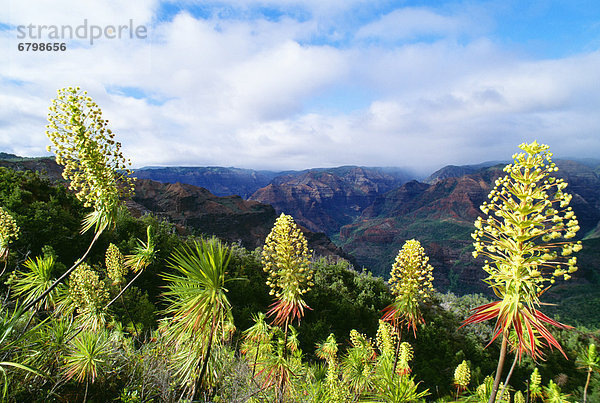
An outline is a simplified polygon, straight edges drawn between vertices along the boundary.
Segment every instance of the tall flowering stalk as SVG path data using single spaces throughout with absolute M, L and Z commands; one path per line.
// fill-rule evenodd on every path
M 408 329 L 412 329 L 415 336 L 417 324 L 424 322 L 420 308 L 420 304 L 430 298 L 433 290 L 433 267 L 428 263 L 429 259 L 419 241 L 413 239 L 406 241 L 396 258 L 391 270 L 389 284 L 392 292 L 395 296 L 394 302 L 384 309 L 383 320 L 393 323 L 396 328 L 406 325 Z
M 60 277 L 37 299 L 25 306 L 26 311 L 47 296 L 57 285 L 62 283 L 85 259 L 100 235 L 106 228 L 114 225 L 121 198 L 130 196 L 133 192 L 133 180 L 128 176 L 132 173 L 128 168 L 129 163 L 120 151 L 121 144 L 115 141 L 114 134 L 108 127 L 108 120 L 103 118 L 101 109 L 87 94 L 78 87 L 70 87 L 57 90 L 58 94 L 49 108 L 47 129 L 46 134 L 53 144 L 47 150 L 55 153 L 57 163 L 64 166 L 62 176 L 70 182 L 69 188 L 75 192 L 76 196 L 87 207 L 92 207 L 93 211 L 84 218 L 81 233 L 94 229 L 95 235 L 84 255 Z
M 0 206 L 0 262 L 3 261 L 5 262 L 4 268 L 1 274 L 3 274 L 7 264 L 7 260 L 9 252 L 8 246 L 12 240 L 18 239 L 19 232 L 19 228 L 16 223 L 13 217 Z
M 555 321 L 536 309 L 540 304 L 539 296 L 555 282 L 556 278 L 563 277 L 566 281 L 576 269 L 577 259 L 571 255 L 581 249 L 581 243 L 570 241 L 579 229 L 578 222 L 569 204 L 572 196 L 564 191 L 567 183 L 550 175 L 559 170 L 552 161 L 548 146 L 535 143 L 521 144 L 520 148 L 525 152 L 513 155 L 514 163 L 503 168 L 507 175 L 496 181 L 494 189 L 489 194 L 489 202 L 484 202 L 481 207 L 484 216 L 477 219 L 473 235 L 475 248 L 474 257 L 482 256 L 486 259 L 483 268 L 489 276 L 484 280 L 501 300 L 475 308 L 475 313 L 463 324 L 476 323 L 496 318 L 495 332 L 492 341 L 502 334 L 502 346 L 490 402 L 494 401 L 500 382 L 510 331 L 514 330 L 517 336 L 516 354 L 520 357 L 524 351 L 535 359 L 539 356 L 539 346 L 554 346 L 564 354 L 560 345 L 544 325 L 546 323 L 562 328 L 569 328 Z
M 95 210 L 85 218 L 82 233 L 92 228 L 99 232 L 114 223 L 121 197 L 129 196 L 133 191 L 132 179 L 128 175 L 132 172 L 127 168 L 130 164 L 121 153 L 121 144 L 114 139 L 114 134 L 108 127 L 108 120 L 103 118 L 101 109 L 87 94 L 78 87 L 69 87 L 58 90 L 58 95 L 49 109 L 47 129 L 46 133 L 53 145 L 48 147 L 48 151 L 54 151 L 57 163 L 64 166 L 62 177 L 70 181 L 69 188 L 76 192 L 76 197 L 83 202 L 86 207 L 91 207 Z
M 306 239 L 291 217 L 282 213 L 277 219 L 271 231 L 265 241 L 265 245 L 262 252 L 262 260 L 263 270 L 268 273 L 268 279 L 266 283 L 271 289 L 270 293 L 276 299 L 268 312 L 268 316 L 275 316 L 272 323 L 277 326 L 284 326 L 283 360 L 287 360 L 287 344 L 289 324 L 295 319 L 299 321 L 304 315 L 304 308 L 310 309 L 304 300 L 303 295 L 307 293 L 313 285 L 313 271 L 310 265 L 311 253 L 308 248 Z M 280 376 L 278 393 L 279 401 L 283 401 L 288 377 Z
M 303 295 L 308 292 L 313 285 L 313 271 L 310 265 L 311 253 L 308 248 L 306 239 L 291 217 L 282 213 L 277 219 L 272 230 L 266 239 L 262 254 L 263 270 L 268 273 L 267 285 L 271 288 L 270 294 L 274 296 L 276 300 L 267 314 L 275 316 L 273 323 L 278 326 L 286 325 L 295 319 L 299 321 L 303 317 L 305 308 L 310 309 L 304 300 Z

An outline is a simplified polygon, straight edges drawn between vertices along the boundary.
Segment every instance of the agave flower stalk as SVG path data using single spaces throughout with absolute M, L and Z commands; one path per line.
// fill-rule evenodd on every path
M 496 397 L 502 373 L 510 331 L 514 330 L 517 336 L 516 354 L 520 357 L 524 352 L 538 359 L 540 346 L 555 347 L 564 354 L 560 345 L 544 325 L 546 323 L 562 328 L 570 328 L 551 319 L 536 309 L 540 304 L 539 296 L 559 278 L 569 279 L 577 269 L 577 259 L 571 255 L 581 249 L 581 242 L 571 242 L 579 229 L 578 222 L 569 204 L 572 196 L 564 192 L 567 183 L 552 176 L 558 169 L 552 161 L 548 146 L 534 143 L 519 145 L 524 152 L 513 155 L 514 162 L 503 168 L 507 175 L 498 179 L 488 197 L 489 201 L 482 204 L 481 209 L 484 215 L 476 220 L 473 236 L 475 249 L 474 256 L 483 256 L 485 260 L 483 269 L 489 276 L 484 280 L 501 300 L 477 307 L 474 314 L 462 325 L 496 319 L 495 331 L 491 342 L 501 335 L 502 345 L 492 392 L 489 401 L 493 402 Z

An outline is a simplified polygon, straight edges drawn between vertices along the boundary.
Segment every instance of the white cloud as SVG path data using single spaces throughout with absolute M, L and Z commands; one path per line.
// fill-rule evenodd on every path
M 281 169 L 349 164 L 416 166 L 431 169 L 450 163 L 456 164 L 508 158 L 522 141 L 535 139 L 548 143 L 557 154 L 595 157 L 600 149 L 600 116 L 600 55 L 597 51 L 556 60 L 537 60 L 516 54 L 477 32 L 480 10 L 471 15 L 466 10 L 456 13 L 410 8 L 394 10 L 376 21 L 352 29 L 358 38 L 377 37 L 389 40 L 412 38 L 409 43 L 391 46 L 359 40 L 336 47 L 312 39 L 327 30 L 320 19 L 325 15 L 341 16 L 368 3 L 316 2 L 301 4 L 290 0 L 286 5 L 305 8 L 311 18 L 299 20 L 286 16 L 277 19 L 198 17 L 183 11 L 170 20 L 152 25 L 152 40 L 100 41 L 92 46 L 69 48 L 65 53 L 18 53 L 14 48 L 14 31 L 0 31 L 0 47 L 7 47 L 10 59 L 0 62 L 0 150 L 25 155 L 41 155 L 47 143 L 44 133 L 46 109 L 58 88 L 78 83 L 94 97 L 136 166 L 161 164 L 218 165 Z M 10 20 L 13 24 L 40 21 L 78 21 L 85 16 L 95 15 L 100 24 L 128 17 L 141 21 L 154 21 L 158 2 L 83 2 L 86 6 L 60 0 L 49 6 L 43 2 L 28 15 L 26 3 L 11 1 Z M 332 113 L 312 106 L 313 101 L 341 88 L 355 88 L 366 97 L 363 108 L 341 108 Z M 153 99 L 129 97 L 127 89 L 136 88 Z M 455 37 L 466 31 L 473 37 L 459 41 Z M 438 37 L 424 42 L 414 40 L 421 35 Z M 71 10 L 63 18 L 56 9 Z M 259 4 L 277 6 L 273 1 Z M 249 8 L 258 2 L 247 2 Z

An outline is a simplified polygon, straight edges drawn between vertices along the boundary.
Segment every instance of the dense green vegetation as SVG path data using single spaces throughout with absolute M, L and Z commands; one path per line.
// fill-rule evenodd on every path
M 101 341 L 112 340 L 110 344 L 102 344 L 105 362 L 99 363 L 98 374 L 88 386 L 87 399 L 102 400 L 120 399 L 124 401 L 177 400 L 181 395 L 183 385 L 178 383 L 175 368 L 169 365 L 168 345 L 158 329 L 167 305 L 163 293 L 167 282 L 159 275 L 174 272 L 167 264 L 171 252 L 194 240 L 179 237 L 171 225 L 149 216 L 134 218 L 125 210 L 120 210 L 114 230 L 103 233 L 87 260 L 115 296 L 117 289 L 111 289 L 104 267 L 104 252 L 112 242 L 126 255 L 133 253 L 137 240 L 145 238 L 147 225 L 152 227 L 157 251 L 155 260 L 123 296 L 125 304 L 116 303 L 106 312 L 113 320 L 98 334 Z M 304 370 L 292 378 L 292 382 L 315 382 L 326 375 L 322 362 L 315 353 L 315 346 L 332 334 L 339 345 L 338 360 L 342 363 L 352 345 L 350 335 L 353 329 L 373 339 L 377 332 L 381 310 L 392 302 L 393 296 L 384 281 L 366 272 L 356 272 L 346 261 L 318 258 L 313 261 L 315 285 L 306 295 L 306 302 L 310 308 L 296 329 Z M 36 174 L 0 169 L 1 195 L 0 202 L 14 217 L 20 229 L 20 237 L 11 244 L 11 252 L 3 282 L 15 277 L 13 271 L 24 271 L 24 257 L 52 254 L 57 258 L 52 274 L 55 279 L 84 250 L 90 238 L 79 234 L 79 222 L 87 211 L 65 188 L 53 185 Z M 493 372 L 498 349 L 496 343 L 484 349 L 493 331 L 490 324 L 459 328 L 471 309 L 487 301 L 481 296 L 458 297 L 451 294 L 436 294 L 432 300 L 422 307 L 425 324 L 419 326 L 416 339 L 409 333 L 403 337 L 413 346 L 412 372 L 421 392 L 429 388 L 428 401 L 453 396 L 453 374 L 456 366 L 466 359 L 471 369 L 471 391 Z M 10 321 L 16 300 L 14 288 L 3 284 L 3 294 L 8 295 L 3 314 L 3 328 L 14 326 L 1 345 L 19 346 L 5 351 L 5 361 L 19 362 L 41 371 L 45 378 L 8 366 L 8 400 L 22 401 L 31 398 L 45 400 L 83 400 L 85 390 L 75 376 L 67 380 L 64 369 L 70 356 L 76 353 L 73 336 L 78 327 L 70 320 L 53 316 L 50 311 L 40 312 L 23 331 L 29 315 Z M 239 353 L 243 332 L 254 324 L 251 316 L 268 310 L 271 300 L 259 253 L 232 244 L 227 276 L 233 280 L 226 285 L 236 330 L 229 342 L 221 344 L 215 352 L 214 380 L 209 390 L 215 400 L 218 395 L 225 401 L 250 395 L 258 390 L 251 380 L 251 362 Z M 576 368 L 575 359 L 596 333 L 582 326 L 576 331 L 564 331 L 556 333 L 568 357 L 568 362 L 556 351 L 547 353 L 546 361 L 537 364 L 544 383 L 556 377 L 564 391 L 581 397 L 586 378 L 585 372 Z M 513 386 L 522 390 L 535 365 L 529 358 L 524 358 L 513 374 Z M 599 377 L 592 374 L 588 402 L 598 397 Z M 581 317 L 579 324 L 590 323 L 596 316 L 578 311 Z M 554 292 L 562 307 L 560 292 L 568 293 L 568 286 Z M 565 298 L 583 299 L 586 295 L 573 293 Z

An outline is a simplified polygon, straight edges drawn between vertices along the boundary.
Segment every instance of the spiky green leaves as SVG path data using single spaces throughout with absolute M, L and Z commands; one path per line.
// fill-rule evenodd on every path
M 392 291 L 395 296 L 395 301 L 389 306 L 385 308 L 383 319 L 395 323 L 406 324 L 408 328 L 412 328 L 416 335 L 416 325 L 423 322 L 422 316 L 419 305 L 430 297 L 433 290 L 433 267 L 428 263 L 429 259 L 419 241 L 413 239 L 406 241 L 396 258 L 391 270 L 389 283 Z
M 0 261 L 5 260 L 8 255 L 8 246 L 11 241 L 18 239 L 19 229 L 13 217 L 0 206 Z
M 263 266 L 263 270 L 268 273 L 267 285 L 271 288 L 270 294 L 276 298 L 276 302 L 272 306 L 269 312 L 270 315 L 275 315 L 274 321 L 275 325 L 281 325 L 287 321 L 300 320 L 304 313 L 304 308 L 308 307 L 303 298 L 304 294 L 308 292 L 313 285 L 313 271 L 310 265 L 311 256 L 306 239 L 291 217 L 282 213 L 277 219 L 273 228 L 266 239 L 261 261 Z
M 17 271 L 10 281 L 16 295 L 25 297 L 25 304 L 38 298 L 54 281 L 53 272 L 55 264 L 55 260 L 53 255 L 47 255 L 33 259 L 29 258 L 23 265 L 26 269 Z M 52 307 L 56 304 L 58 297 L 63 290 L 64 285 L 59 285 L 50 293 L 48 298 L 44 302 L 43 308 L 48 309 Z
M 83 233 L 93 227 L 98 233 L 114 222 L 121 197 L 129 196 L 133 190 L 132 178 L 127 177 L 131 172 L 128 168 L 129 164 L 121 153 L 121 144 L 114 140 L 114 135 L 108 127 L 108 120 L 103 119 L 101 108 L 78 87 L 69 87 L 58 90 L 58 95 L 49 108 L 47 129 L 46 133 L 53 145 L 48 147 L 48 151 L 54 151 L 57 163 L 64 166 L 63 177 L 70 182 L 70 189 L 74 190 L 78 199 L 82 201 L 86 207 L 93 207 L 94 211 L 84 219 Z
M 105 331 L 95 331 L 97 332 L 84 331 L 75 337 L 71 343 L 67 354 L 63 368 L 64 375 L 66 379 L 74 379 L 80 383 L 87 381 L 94 383 L 95 380 L 110 369 L 110 365 L 109 360 L 112 346 L 109 342 Z

